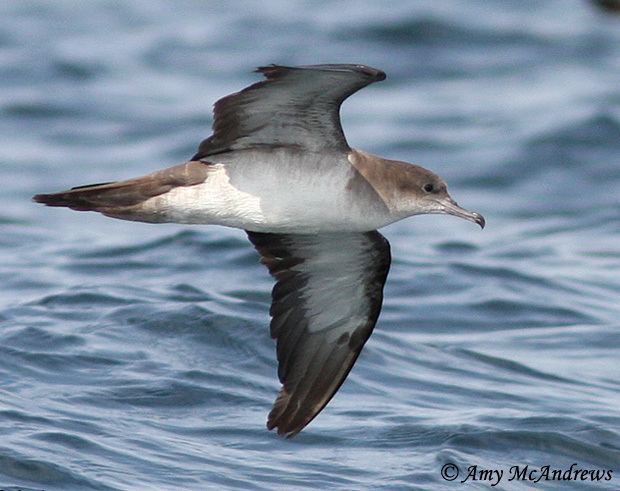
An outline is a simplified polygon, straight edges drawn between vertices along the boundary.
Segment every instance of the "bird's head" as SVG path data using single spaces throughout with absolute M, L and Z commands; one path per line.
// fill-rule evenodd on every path
M 408 215 L 425 214 L 449 214 L 473 222 L 484 228 L 485 220 L 481 214 L 467 210 L 459 206 L 453 198 L 449 195 L 445 181 L 439 176 L 420 166 L 409 164 L 406 178 L 399 181 L 399 193 Z

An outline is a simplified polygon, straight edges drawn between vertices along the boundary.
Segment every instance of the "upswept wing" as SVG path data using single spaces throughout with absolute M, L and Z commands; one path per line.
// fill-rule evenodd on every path
M 214 107 L 213 135 L 202 142 L 192 160 L 196 160 L 227 151 L 268 146 L 294 146 L 309 151 L 328 149 L 348 151 L 348 146 L 340 123 L 339 108 L 347 97 L 370 83 L 385 79 L 385 72 L 362 65 L 341 65 L 335 64 L 292 67 L 272 65 L 256 69 L 267 78 L 217 101 Z
M 261 261 L 276 280 L 272 295 L 270 335 L 277 340 L 278 375 L 283 386 L 268 417 L 267 428 L 278 428 L 278 433 L 293 436 L 304 428 L 327 404 L 344 381 L 373 330 L 382 306 L 383 288 L 391 262 L 389 242 L 376 231 L 362 233 L 302 235 L 248 232 L 248 237 L 261 255 Z

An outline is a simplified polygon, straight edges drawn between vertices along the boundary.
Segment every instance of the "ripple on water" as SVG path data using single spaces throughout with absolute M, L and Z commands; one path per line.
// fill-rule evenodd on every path
M 486 452 L 490 452 L 495 449 L 510 448 L 515 456 L 521 456 L 531 462 L 536 461 L 536 454 L 543 455 L 550 453 L 572 462 L 576 460 L 583 465 L 588 464 L 603 467 L 614 468 L 620 459 L 620 452 L 601 449 L 599 442 L 589 443 L 560 433 L 540 431 L 535 432 L 522 430 L 516 431 L 498 431 L 492 430 L 480 431 L 476 429 L 466 434 L 453 436 L 448 440 L 459 447 L 468 448 L 473 451 L 482 449 Z
M 25 455 L 21 455 L 11 452 L 5 453 L 0 454 L 0 467 L 3 477 L 12 479 L 18 482 L 35 483 L 39 486 L 43 485 L 58 486 L 59 484 L 67 489 L 76 489 L 110 491 L 114 489 L 99 482 L 91 480 L 81 476 L 79 472 L 74 472 L 69 469 L 51 462 L 32 459 Z M 19 489 L 27 489 L 19 485 Z M 33 489 L 40 491 L 39 487 Z

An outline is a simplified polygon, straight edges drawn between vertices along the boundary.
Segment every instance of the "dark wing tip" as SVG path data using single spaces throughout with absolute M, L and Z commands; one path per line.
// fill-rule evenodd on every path
M 291 438 L 295 436 L 317 416 L 320 411 L 310 411 L 304 410 L 303 404 L 295 408 L 289 407 L 292 395 L 284 388 L 282 388 L 268 416 L 267 427 L 270 431 L 277 428 L 277 435 Z
M 368 66 L 360 64 L 324 64 L 312 65 L 290 66 L 271 64 L 272 65 L 258 67 L 255 72 L 261 73 L 269 80 L 278 78 L 283 76 L 290 71 L 299 70 L 330 71 L 351 72 L 355 72 L 366 76 L 374 81 L 381 81 L 386 79 L 386 74 L 381 70 Z
M 254 72 L 263 74 L 267 79 L 274 79 L 285 74 L 287 72 L 295 68 L 293 67 L 284 66 L 272 64 L 270 65 L 257 67 Z

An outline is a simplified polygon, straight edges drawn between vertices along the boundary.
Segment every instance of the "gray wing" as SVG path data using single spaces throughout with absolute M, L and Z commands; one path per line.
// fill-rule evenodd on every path
M 268 417 L 267 428 L 278 428 L 278 433 L 292 436 L 299 432 L 325 407 L 344 381 L 373 330 L 382 306 L 383 288 L 391 262 L 389 242 L 376 231 L 364 233 L 302 235 L 246 232 L 261 256 L 261 261 L 276 280 L 272 295 L 270 335 L 277 340 L 278 375 L 283 386 Z
M 341 104 L 347 97 L 370 83 L 385 79 L 385 75 L 382 71 L 362 65 L 318 65 L 290 67 L 272 65 L 256 69 L 266 77 L 266 79 L 216 101 L 214 108 L 213 134 L 201 143 L 192 160 L 199 160 L 211 155 L 228 151 L 263 146 L 294 146 L 309 150 L 318 150 L 329 148 L 349 150 L 340 122 L 339 109 Z

